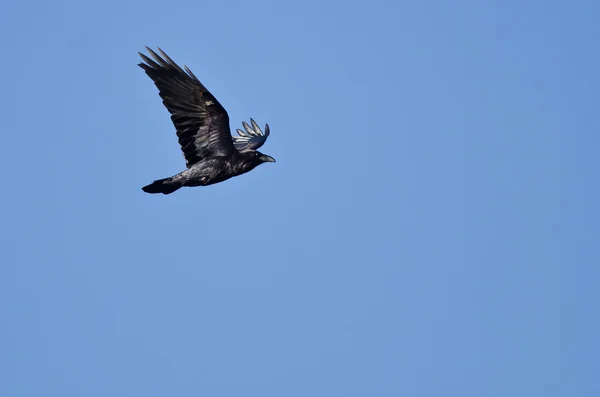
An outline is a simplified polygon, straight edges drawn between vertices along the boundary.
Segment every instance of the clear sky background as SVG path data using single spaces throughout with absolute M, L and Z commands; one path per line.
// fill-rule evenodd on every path
M 301 1 L 137 1 L 100 2 L 66 1 L 11 1 L 0 5 L 0 43 L 2 47 L 1 150 L 0 395 L 4 397 L 237 396 L 280 397 L 599 396 L 600 211 L 599 202 L 600 3 L 596 1 Z M 273 132 L 262 151 L 278 159 L 276 164 L 263 164 L 250 173 L 207 188 L 185 188 L 169 196 L 143 194 L 141 186 L 185 169 L 172 124 L 151 80 L 136 65 L 145 45 L 162 47 L 175 61 L 189 66 L 227 109 L 234 129 L 252 116 L 262 127 L 268 121 Z

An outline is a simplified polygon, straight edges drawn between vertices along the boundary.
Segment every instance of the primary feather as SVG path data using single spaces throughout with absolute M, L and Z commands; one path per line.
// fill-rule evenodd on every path
M 270 133 L 269 125 L 266 123 L 264 135 L 260 128 L 253 119 L 251 119 L 252 127 L 245 122 L 242 122 L 245 131 L 238 129 L 236 130 L 239 136 L 234 136 L 233 141 L 235 146 L 239 151 L 250 150 L 255 150 L 261 147 L 265 142 Z

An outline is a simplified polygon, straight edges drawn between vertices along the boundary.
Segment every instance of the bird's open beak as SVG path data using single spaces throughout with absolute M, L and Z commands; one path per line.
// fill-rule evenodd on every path
M 272 157 L 267 155 L 263 155 L 260 157 L 263 162 L 274 162 L 275 164 L 276 160 Z

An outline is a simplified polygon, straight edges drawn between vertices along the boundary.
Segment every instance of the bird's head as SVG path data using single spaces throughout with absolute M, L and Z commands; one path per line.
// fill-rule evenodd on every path
M 252 160 L 252 162 L 256 163 L 256 165 L 267 162 L 276 162 L 276 160 L 272 157 L 264 154 L 258 151 L 252 151 L 250 156 Z
M 272 157 L 261 153 L 257 151 L 254 151 L 255 154 L 260 162 L 260 163 L 269 162 L 276 162 L 276 160 Z
M 269 156 L 257 151 L 251 151 L 241 152 L 241 160 L 239 164 L 241 168 L 240 172 L 247 172 L 253 169 L 257 166 L 263 163 L 268 162 L 277 162 L 273 157 Z

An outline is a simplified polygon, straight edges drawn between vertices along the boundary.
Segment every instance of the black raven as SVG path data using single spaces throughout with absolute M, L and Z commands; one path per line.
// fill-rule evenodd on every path
M 145 47 L 154 60 L 139 52 L 144 62 L 138 64 L 155 83 L 165 106 L 170 113 L 188 169 L 174 176 L 158 180 L 142 188 L 143 192 L 169 194 L 185 186 L 205 186 L 221 182 L 233 177 L 250 171 L 260 164 L 266 162 L 275 162 L 274 158 L 263 154 L 255 150 L 263 145 L 270 133 L 268 123 L 263 134 L 257 124 L 251 118 L 251 126 L 243 122 L 244 131 L 237 129 L 239 136 L 233 137 L 230 132 L 229 118 L 225 109 L 190 70 L 184 65 L 185 71 L 158 47 L 161 56 L 149 48 Z

